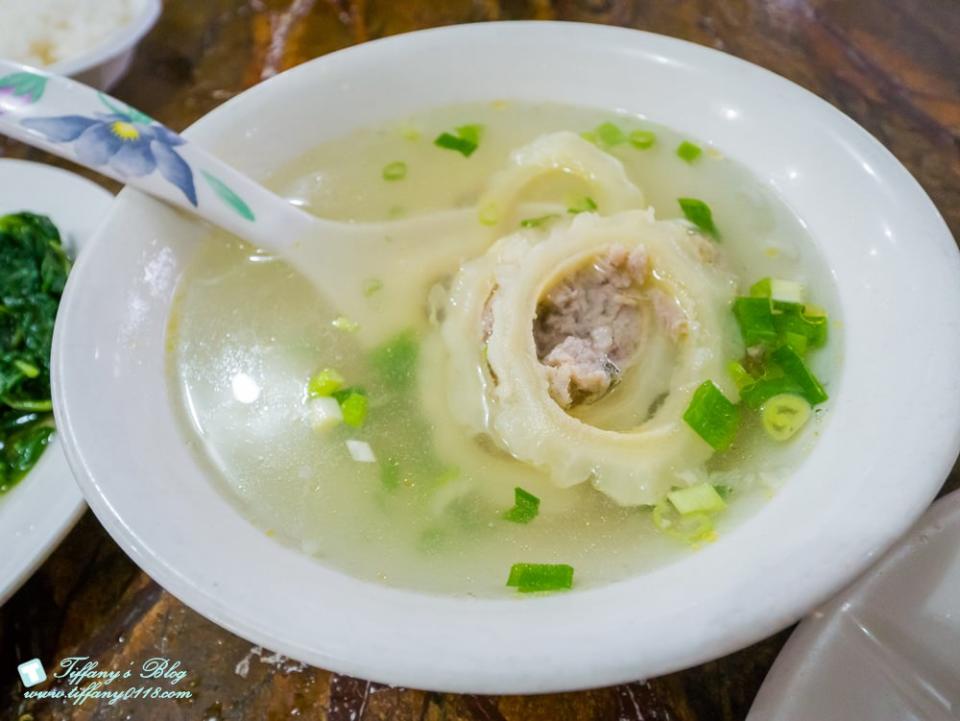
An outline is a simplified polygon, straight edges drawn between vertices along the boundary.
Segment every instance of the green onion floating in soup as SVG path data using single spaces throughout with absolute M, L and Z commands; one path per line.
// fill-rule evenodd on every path
M 566 564 L 548 564 L 519 563 L 512 565 L 506 585 L 515 588 L 522 593 L 565 590 L 571 588 L 573 584 L 574 568 Z

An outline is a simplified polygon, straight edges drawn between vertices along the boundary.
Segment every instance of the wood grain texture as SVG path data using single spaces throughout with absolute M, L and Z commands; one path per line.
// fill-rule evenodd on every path
M 178 130 L 247 87 L 300 62 L 365 40 L 424 27 L 502 19 L 557 19 L 616 24 L 668 34 L 729 52 L 766 67 L 798 83 L 837 106 L 874 134 L 912 171 L 937 204 L 955 235 L 960 231 L 960 17 L 960 4 L 952 0 L 437 0 L 167 0 L 161 22 L 143 43 L 132 72 L 115 94 Z M 299 719 L 325 721 L 730 721 L 741 720 L 788 632 L 718 661 L 661 678 L 587 692 L 537 697 L 458 696 L 389 688 L 307 667 L 256 648 L 193 613 L 138 570 L 88 514 L 35 576 L 0 611 L 0 718 L 27 721 L 150 721 Z M 137 665 L 153 655 L 179 659 L 189 674 L 183 683 L 194 693 L 190 700 L 109 703 L 89 701 L 78 707 L 59 701 L 24 701 L 14 668 L 19 661 L 36 656 L 49 663 L 71 655 L 90 656 L 109 669 Z M 2 155 L 51 160 L 19 145 L 0 143 Z M 960 488 L 960 475 L 955 468 L 944 490 Z

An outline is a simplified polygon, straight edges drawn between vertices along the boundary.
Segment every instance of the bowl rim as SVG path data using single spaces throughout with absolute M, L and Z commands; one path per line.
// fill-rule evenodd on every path
M 741 616 L 730 620 L 730 630 L 704 629 L 706 641 L 701 645 L 686 629 L 687 646 L 669 650 L 658 663 L 626 659 L 585 668 L 572 662 L 534 678 L 504 678 L 509 669 L 485 667 L 439 669 L 407 659 L 405 665 L 376 655 L 373 651 L 356 651 L 349 657 L 333 657 L 289 639 L 279 639 L 258 619 L 227 608 L 216 596 L 187 577 L 145 545 L 101 490 L 78 444 L 64 382 L 66 354 L 55 351 L 55 398 L 59 424 L 65 429 L 67 456 L 92 509 L 113 537 L 138 564 L 180 600 L 235 633 L 283 654 L 338 671 L 398 685 L 462 692 L 513 693 L 571 690 L 629 681 L 643 675 L 668 673 L 733 651 L 788 626 L 862 571 L 904 533 L 932 500 L 960 450 L 960 411 L 945 411 L 940 435 L 951 439 L 937 446 L 939 452 L 927 463 L 927 481 L 896 489 L 903 504 L 900 514 L 844 540 L 850 542 L 841 561 L 823 568 L 816 582 L 796 590 L 748 620 Z M 399 46 L 437 35 L 460 35 L 465 42 L 475 34 L 508 32 L 550 33 L 559 26 L 563 32 L 583 33 L 595 41 L 646 42 L 658 50 L 671 49 L 684 56 L 697 55 L 707 64 L 739 69 L 755 79 L 778 83 L 785 94 L 802 101 L 842 126 L 845 133 L 880 160 L 922 209 L 922 218 L 937 228 L 928 250 L 948 254 L 952 274 L 957 275 L 960 257 L 944 220 L 919 184 L 882 144 L 842 112 L 814 94 L 768 70 L 722 52 L 666 36 L 624 28 L 565 22 L 518 21 L 437 28 L 395 36 L 348 48 L 301 65 L 242 93 L 197 121 L 185 135 L 195 138 L 230 116 L 232 109 L 249 106 L 317 71 L 377 47 Z M 484 607 L 497 611 L 531 604 L 549 615 L 564 604 L 560 596 L 522 602 L 469 600 L 475 610 Z M 123 190 L 110 216 L 137 196 L 136 191 Z M 593 601 L 616 584 L 577 592 Z M 960 360 L 960 339 L 943 346 L 954 360 Z M 378 595 L 399 600 L 405 593 L 378 586 Z M 960 391 L 952 385 L 943 389 L 944 398 L 955 399 Z M 960 320 L 960 307 L 948 307 L 951 320 Z M 58 331 L 55 346 L 59 348 L 67 331 Z M 101 237 L 110 225 L 109 217 L 101 228 Z
M 142 4 L 140 11 L 125 25 L 112 32 L 98 44 L 83 54 L 62 60 L 45 67 L 46 72 L 67 76 L 71 76 L 79 74 L 101 65 L 133 49 L 153 27 L 160 17 L 163 5 L 162 0 L 141 0 Z

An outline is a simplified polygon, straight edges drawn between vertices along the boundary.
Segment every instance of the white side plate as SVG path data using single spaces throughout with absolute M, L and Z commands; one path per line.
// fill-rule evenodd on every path
M 746 721 L 848 721 L 856 718 L 873 721 L 947 721 L 960 718 L 960 490 L 940 500 L 884 559 L 833 601 L 802 623 L 789 640 L 766 679 Z
M 0 587 L 0 604 L 6 601 L 47 557 L 80 517 L 85 506 L 55 435 L 52 442 L 30 474 L 9 492 L 0 496 Z M 0 158 L 0 215 L 25 210 L 49 216 L 59 229 L 69 254 L 75 258 L 78 250 L 93 233 L 112 202 L 112 194 L 94 183 L 64 170 L 36 163 Z

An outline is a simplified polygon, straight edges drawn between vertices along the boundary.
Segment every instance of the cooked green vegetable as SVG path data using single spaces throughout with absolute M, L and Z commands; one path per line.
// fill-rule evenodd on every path
M 709 206 L 701 200 L 693 198 L 679 198 L 678 202 L 685 217 L 692 223 L 705 233 L 709 235 L 716 240 L 719 239 L 719 233 L 714 223 L 712 216 L 712 212 Z
M 519 487 L 515 487 L 515 505 L 510 509 L 504 513 L 503 518 L 514 523 L 526 524 L 533 520 L 538 515 L 539 511 L 540 499 L 532 494 Z
M 728 448 L 735 438 L 740 422 L 740 412 L 738 407 L 726 398 L 723 393 L 711 380 L 702 383 L 695 392 L 688 407 L 683 416 L 684 421 L 713 448 L 719 452 Z
M 680 158 L 686 162 L 691 164 L 697 160 L 703 152 L 701 147 L 689 141 L 683 141 L 677 148 L 676 153 Z
M 386 385 L 392 390 L 401 391 L 408 389 L 414 381 L 419 348 L 413 332 L 407 331 L 382 344 L 371 353 L 371 363 Z
M 763 426 L 768 435 L 776 441 L 785 441 L 790 438 L 806 424 L 811 415 L 811 406 L 803 397 L 793 394 L 780 394 L 769 399 L 763 404 L 761 415 Z
M 383 179 L 387 181 L 397 181 L 406 177 L 407 171 L 407 164 L 402 161 L 394 161 L 383 167 L 382 174 Z
M 48 218 L 30 213 L 18 213 L 0 218 L 0 493 L 10 489 L 36 464 L 53 432 L 51 412 L 50 371 L 50 352 L 55 317 L 70 265 L 61 243 L 59 232 Z
M 574 570 L 572 566 L 565 564 L 551 564 L 517 563 L 512 566 L 506 585 L 515 588 L 521 593 L 531 592 L 550 591 L 570 589 L 572 586 Z
M 454 133 L 446 132 L 443 133 L 435 139 L 434 144 L 442 148 L 452 150 L 461 153 L 464 157 L 468 157 L 478 148 L 483 130 L 483 126 L 478 124 L 469 124 L 455 128 Z

